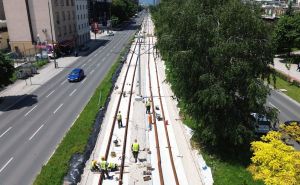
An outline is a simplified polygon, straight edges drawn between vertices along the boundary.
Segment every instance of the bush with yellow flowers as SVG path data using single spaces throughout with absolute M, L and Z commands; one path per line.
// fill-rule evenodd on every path
M 295 150 L 294 148 L 285 144 L 282 140 L 282 134 L 279 132 L 271 131 L 266 135 L 261 137 L 262 141 L 256 141 L 251 143 L 251 148 L 253 152 L 253 156 L 251 159 L 252 162 L 248 169 L 252 174 L 254 179 L 259 180 L 263 180 L 266 185 L 300 185 L 300 152 Z
M 280 125 L 281 133 L 282 131 L 285 135 L 286 134 L 299 143 L 300 143 L 300 128 L 295 121 L 293 124 L 293 122 L 289 125 L 283 125 L 285 124 Z

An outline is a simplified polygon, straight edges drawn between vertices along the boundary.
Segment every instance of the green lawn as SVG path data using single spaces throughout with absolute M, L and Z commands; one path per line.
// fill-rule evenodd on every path
M 284 93 L 293 99 L 300 103 L 300 87 L 295 86 L 284 80 L 282 78 L 276 77 L 276 88 L 279 89 L 284 89 L 288 90 L 285 92 L 282 93 Z M 272 82 L 271 80 L 271 85 L 275 86 L 274 85 L 273 80 Z
M 201 152 L 207 164 L 212 170 L 214 182 L 214 185 L 263 185 L 264 183 L 260 181 L 254 181 L 251 174 L 247 171 L 245 166 L 235 163 L 234 163 L 223 161 L 216 157 L 208 154 L 204 152 Z

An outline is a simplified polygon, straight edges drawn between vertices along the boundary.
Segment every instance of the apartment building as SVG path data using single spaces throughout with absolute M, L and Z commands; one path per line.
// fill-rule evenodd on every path
M 76 41 L 78 46 L 82 45 L 88 41 L 90 40 L 90 31 L 88 19 L 88 1 L 86 0 L 75 0 L 76 15 L 75 16 L 77 27 L 77 34 Z
M 10 38 L 10 43 L 12 50 L 21 52 L 35 48 L 39 48 L 53 42 L 61 48 L 74 48 L 77 36 L 78 36 L 77 30 L 77 9 L 75 5 L 75 0 L 3 0 L 5 14 L 7 19 L 7 25 Z M 81 2 L 86 0 L 77 0 Z
M 113 0 L 87 0 L 88 2 L 88 10 L 89 14 L 88 15 L 89 19 L 89 23 L 91 24 L 94 22 L 101 23 L 99 24 L 106 25 L 106 21 L 110 19 L 110 9 L 112 1 Z

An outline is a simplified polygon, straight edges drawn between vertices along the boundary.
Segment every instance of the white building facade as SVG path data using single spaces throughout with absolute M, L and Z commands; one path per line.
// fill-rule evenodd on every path
M 80 46 L 89 41 L 90 39 L 90 31 L 88 19 L 88 0 L 75 0 L 76 18 L 77 30 L 77 34 L 76 41 L 78 46 Z

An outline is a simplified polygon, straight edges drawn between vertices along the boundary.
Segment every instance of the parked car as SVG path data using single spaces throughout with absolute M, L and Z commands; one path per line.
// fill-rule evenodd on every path
M 108 32 L 108 36 L 114 36 L 114 33 L 112 32 Z
M 271 125 L 271 120 L 267 118 L 267 116 L 263 114 L 255 113 L 251 113 L 251 115 L 254 125 L 256 135 L 257 134 L 266 134 L 270 131 L 273 130 L 272 123 Z
M 67 76 L 69 82 L 77 82 L 83 79 L 85 75 L 84 76 L 84 72 L 83 69 L 78 68 L 74 68 L 76 69 L 73 69 L 69 75 L 68 74 L 68 78 Z

